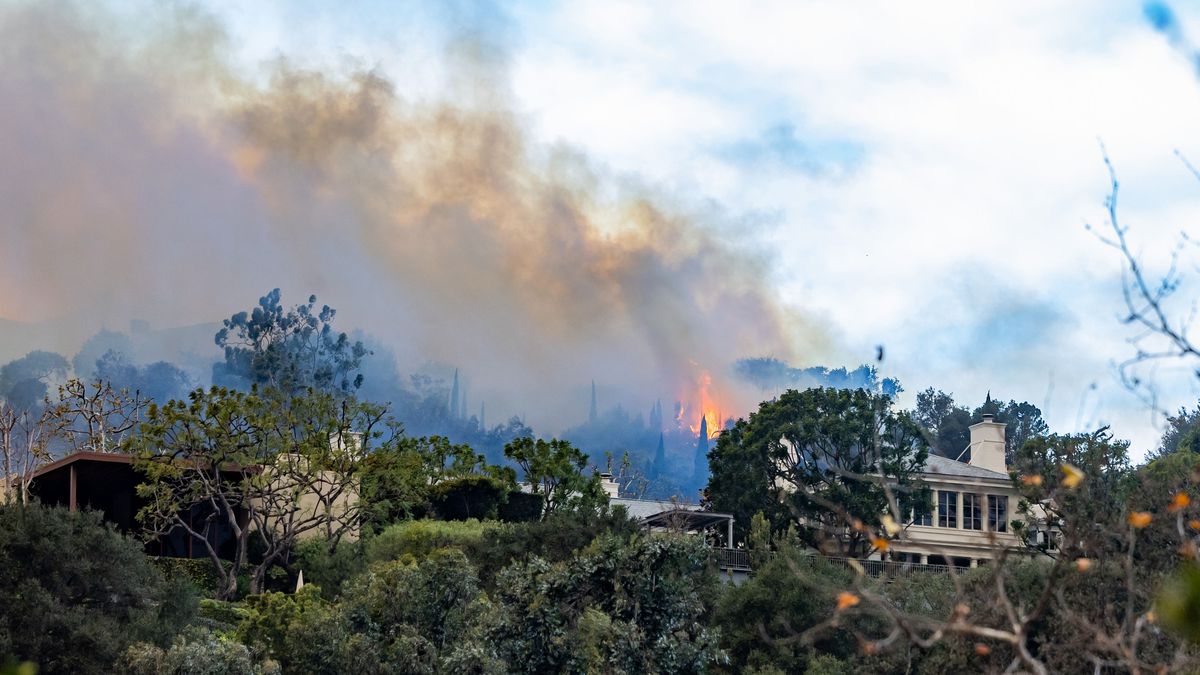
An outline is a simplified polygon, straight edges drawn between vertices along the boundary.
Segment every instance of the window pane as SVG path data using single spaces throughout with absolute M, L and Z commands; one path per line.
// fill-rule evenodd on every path
M 963 529 L 982 530 L 982 502 L 980 496 L 972 493 L 963 493 Z
M 932 509 L 929 505 L 924 508 L 914 507 L 910 512 L 909 524 L 932 526 Z
M 951 491 L 938 491 L 938 527 L 958 528 L 957 507 L 957 501 L 958 493 Z
M 1007 517 L 1008 496 L 988 495 L 988 529 L 994 532 L 1007 532 Z

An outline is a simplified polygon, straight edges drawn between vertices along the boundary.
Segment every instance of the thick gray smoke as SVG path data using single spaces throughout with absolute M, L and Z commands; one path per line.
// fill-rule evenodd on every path
M 723 229 L 696 204 L 674 204 L 650 188 L 611 177 L 568 149 L 543 147 L 532 143 L 511 103 L 496 46 L 453 40 L 444 62 L 452 84 L 441 98 L 409 98 L 380 72 L 355 69 L 304 70 L 280 59 L 251 74 L 233 66 L 223 27 L 198 11 L 174 10 L 129 23 L 87 5 L 43 3 L 0 10 L 0 319 L 53 322 L 60 343 L 79 342 L 102 325 L 120 328 L 133 316 L 167 327 L 218 321 L 277 285 L 291 303 L 314 293 L 338 309 L 341 328 L 360 327 L 395 350 L 402 373 L 428 361 L 454 364 L 470 377 L 472 405 L 485 400 L 490 416 L 527 413 L 530 424 L 553 431 L 585 414 L 589 381 L 641 408 L 662 397 L 744 413 L 757 398 L 726 374 L 738 356 L 770 353 L 785 359 L 819 359 L 825 343 L 819 329 L 778 303 L 768 282 L 770 259 L 723 237 Z M 700 401 L 706 370 L 713 379 Z M 70 344 L 45 345 L 73 354 Z

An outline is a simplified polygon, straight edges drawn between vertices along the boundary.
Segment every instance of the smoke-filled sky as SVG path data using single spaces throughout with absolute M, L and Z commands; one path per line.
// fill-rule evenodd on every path
M 1139 2 L 893 3 L 762 2 L 749 7 L 720 2 L 350 3 L 212 1 L 196 3 L 0 3 L 0 318 L 51 325 L 63 351 L 102 325 L 123 328 L 132 317 L 163 327 L 219 321 L 278 285 L 289 303 L 313 293 L 338 309 L 342 328 L 361 328 L 394 350 L 403 370 L 430 361 L 460 366 L 491 415 L 520 414 L 555 431 L 583 416 L 591 379 L 608 398 L 646 410 L 654 397 L 691 396 L 708 371 L 717 403 L 744 413 L 755 396 L 727 376 L 734 358 L 773 355 L 799 366 L 867 363 L 885 345 L 884 371 L 913 392 L 933 384 L 974 405 L 988 392 L 1041 405 L 1055 431 L 1076 431 L 1109 422 L 1141 452 L 1159 435 L 1148 410 L 1118 385 L 1111 364 L 1131 354 L 1120 322 L 1120 260 L 1083 227 L 1103 224 L 1107 180 L 1098 143 L 1102 139 L 1122 179 L 1124 217 L 1151 266 L 1163 260 L 1178 232 L 1200 221 L 1200 185 L 1173 153 L 1200 160 L 1200 87 L 1187 36 L 1200 34 L 1200 7 L 1168 26 Z M 1167 409 L 1195 401 L 1198 391 L 1184 369 L 1158 369 Z

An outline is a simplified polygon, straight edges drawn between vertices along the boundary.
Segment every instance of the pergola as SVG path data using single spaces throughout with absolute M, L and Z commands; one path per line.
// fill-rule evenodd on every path
M 632 517 L 636 518 L 640 525 L 648 529 L 653 529 L 692 533 L 699 533 L 717 529 L 723 525 L 727 548 L 732 546 L 734 518 L 732 514 L 704 511 L 699 505 L 683 504 L 667 501 L 617 498 L 610 500 L 610 504 L 624 506 Z

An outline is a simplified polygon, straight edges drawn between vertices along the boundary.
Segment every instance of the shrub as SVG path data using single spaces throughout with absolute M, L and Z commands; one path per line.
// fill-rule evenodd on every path
M 328 542 L 320 538 L 312 538 L 298 543 L 292 553 L 293 557 L 291 568 L 294 574 L 303 572 L 305 582 L 319 586 L 329 599 L 337 596 L 344 581 L 367 570 L 366 545 L 363 540 L 353 541 L 343 541 L 335 550 L 331 551 Z
M 456 548 L 470 555 L 478 552 L 485 543 L 485 535 L 494 530 L 506 527 L 496 522 L 487 523 L 473 520 L 447 521 L 423 520 L 403 522 L 388 527 L 382 533 L 366 542 L 365 560 L 368 564 L 400 559 L 409 554 L 420 561 L 436 550 L 446 548 Z
M 609 535 L 625 540 L 638 531 L 637 523 L 629 517 L 623 507 L 598 513 L 586 510 L 570 510 L 551 513 L 542 521 L 512 524 L 502 527 L 489 528 L 484 532 L 482 544 L 468 553 L 477 567 L 482 581 L 489 586 L 500 570 L 516 561 L 528 561 L 535 557 L 552 562 L 566 561 L 577 551 L 591 544 L 598 536 Z
M 853 637 L 841 632 L 823 636 L 814 644 L 790 638 L 830 618 L 837 589 L 848 587 L 853 576 L 848 570 L 834 567 L 814 556 L 786 549 L 771 558 L 745 583 L 727 590 L 720 599 L 714 612 L 713 625 L 720 630 L 722 646 L 730 656 L 732 672 L 777 667 L 786 672 L 805 672 L 816 652 L 825 652 L 834 657 L 854 655 Z
M 100 513 L 33 506 L 0 506 L 0 653 L 37 663 L 43 674 L 109 672 L 116 658 L 132 643 L 140 641 L 163 644 L 194 616 L 196 602 L 189 583 L 167 583 L 142 552 L 141 544 L 121 534 L 102 522 Z
M 285 655 L 289 651 L 287 647 L 288 634 L 292 625 L 303 619 L 306 614 L 321 612 L 328 605 L 320 598 L 320 589 L 314 585 L 308 585 L 293 594 L 270 592 L 248 597 L 242 602 L 247 612 L 237 628 L 237 634 L 243 642 L 262 648 L 268 653 L 275 656 Z
M 348 589 L 344 602 L 357 612 L 371 617 L 372 622 L 385 626 L 405 624 L 419 628 L 422 636 L 440 650 L 465 632 L 472 619 L 471 606 L 481 593 L 474 569 L 461 551 L 453 549 L 440 549 L 432 552 L 421 561 L 394 561 L 374 566 L 368 574 L 356 580 Z
M 167 579 L 177 580 L 186 580 L 205 596 L 211 597 L 215 595 L 218 583 L 218 578 L 211 559 L 204 558 L 148 557 L 149 562 Z
M 847 673 L 852 672 L 849 664 L 836 657 L 829 654 L 818 654 L 809 660 L 805 675 L 844 675 Z M 757 672 L 766 674 L 766 670 L 762 669 Z M 785 671 L 779 670 L 774 670 L 773 672 L 782 673 Z
M 244 645 L 234 640 L 200 629 L 190 629 L 176 638 L 168 649 L 164 650 L 151 644 L 139 643 L 130 646 L 121 657 L 117 665 L 120 670 L 131 675 L 277 675 L 280 671 L 278 664 L 268 661 L 261 664 L 255 663 L 250 650 Z
M 293 595 L 265 594 L 248 599 L 252 614 L 239 626 L 238 634 L 249 644 L 278 659 L 285 672 L 378 673 L 503 672 L 482 641 L 482 628 L 490 619 L 490 609 L 469 561 L 459 549 L 440 549 L 418 561 L 411 556 L 374 565 L 368 572 L 349 583 L 339 604 L 324 602 L 311 586 Z
M 223 630 L 232 630 L 249 615 L 249 610 L 235 603 L 211 599 L 202 599 L 199 604 L 198 616 L 210 623 L 211 627 Z
M 699 539 L 681 536 L 637 537 L 627 540 L 605 535 L 566 562 L 552 564 L 538 558 L 504 569 L 495 584 L 496 619 L 487 639 L 513 672 L 703 672 L 712 662 L 723 659 L 714 636 L 702 622 L 704 588 L 718 583 L 708 567 L 709 551 Z

